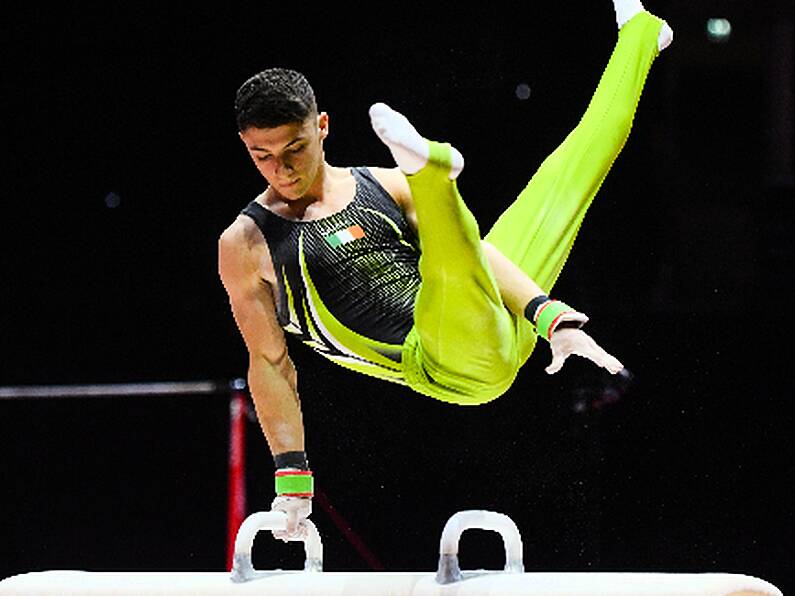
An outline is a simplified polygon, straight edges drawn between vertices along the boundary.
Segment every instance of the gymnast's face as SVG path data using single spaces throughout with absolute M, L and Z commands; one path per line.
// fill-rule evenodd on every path
M 318 115 L 308 117 L 305 121 L 291 123 L 272 128 L 249 128 L 239 134 L 253 160 L 254 164 L 273 190 L 286 200 L 297 200 L 310 191 L 322 173 L 323 155 L 323 140 L 328 136 L 328 115 L 324 112 Z

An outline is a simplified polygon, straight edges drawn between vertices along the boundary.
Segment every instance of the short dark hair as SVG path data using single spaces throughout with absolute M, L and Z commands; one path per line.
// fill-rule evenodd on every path
M 246 80 L 238 89 L 234 106 L 238 128 L 241 132 L 251 127 L 260 128 L 273 128 L 286 124 L 305 121 L 307 117 L 317 114 L 317 106 L 313 90 L 304 75 L 296 71 L 283 68 L 271 68 L 258 73 Z

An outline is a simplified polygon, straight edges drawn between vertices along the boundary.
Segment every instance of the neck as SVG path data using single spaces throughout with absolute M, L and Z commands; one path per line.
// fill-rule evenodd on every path
M 333 169 L 324 159 L 320 165 L 315 179 L 309 188 L 300 200 L 309 203 L 318 202 L 322 202 L 330 192 L 332 186 L 331 181 L 331 176 Z
M 340 173 L 345 170 L 331 166 L 324 160 L 320 165 L 314 180 L 306 192 L 300 198 L 284 198 L 270 187 L 266 192 L 266 202 L 270 203 L 289 218 L 303 219 L 310 206 L 314 210 L 323 210 L 325 205 L 333 203 L 339 191 Z

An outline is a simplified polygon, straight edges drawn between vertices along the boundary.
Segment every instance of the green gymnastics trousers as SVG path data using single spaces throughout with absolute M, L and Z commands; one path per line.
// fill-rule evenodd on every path
M 422 254 L 418 265 L 422 281 L 415 304 L 414 325 L 403 345 L 402 364 L 406 381 L 414 391 L 443 401 L 474 406 L 492 400 L 506 392 L 535 347 L 537 337 L 531 322 L 508 311 L 482 248 L 479 226 L 458 192 L 455 181 L 449 180 L 450 145 L 430 142 L 431 154 L 428 164 L 416 174 L 407 176 L 416 209 Z M 522 192 L 497 221 L 485 238 L 549 294 L 561 271 L 590 204 L 627 139 L 647 75 L 658 52 L 657 39 L 663 21 L 642 11 L 621 28 L 614 51 L 583 117 L 566 139 L 543 163 Z

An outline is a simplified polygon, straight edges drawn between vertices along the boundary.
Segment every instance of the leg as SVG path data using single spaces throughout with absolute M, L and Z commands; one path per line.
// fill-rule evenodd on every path
M 431 163 L 418 173 L 408 177 L 417 213 L 422 254 L 419 265 L 422 282 L 415 304 L 415 343 L 413 357 L 418 367 L 418 386 L 424 390 L 430 390 L 435 397 L 463 404 L 480 403 L 496 398 L 510 386 L 517 372 L 515 334 L 512 320 L 502 301 L 498 286 L 483 250 L 477 223 L 461 198 L 454 181 L 448 180 L 447 169 Z M 432 144 L 432 153 L 442 147 Z
M 415 304 L 415 324 L 404 345 L 403 366 L 409 385 L 418 392 L 446 401 L 462 404 L 477 404 L 496 398 L 510 386 L 517 372 L 515 334 L 512 318 L 503 304 L 497 284 L 482 248 L 479 226 L 459 195 L 454 178 L 463 166 L 463 160 L 451 146 L 423 140 L 406 119 L 381 103 L 371 109 L 374 129 L 389 148 L 402 170 L 415 172 L 407 176 L 417 214 L 420 241 L 422 252 L 419 263 L 422 282 Z
M 630 131 L 635 111 L 650 67 L 659 52 L 658 41 L 663 25 L 662 21 L 646 12 L 637 13 L 621 30 L 618 42 L 592 99 L 581 121 L 565 140 L 544 162 L 515 202 L 503 213 L 485 238 L 540 286 L 548 294 L 560 273 L 570 251 L 587 209 L 625 143 Z M 535 344 L 535 335 L 528 321 L 517 320 L 522 363 L 529 356 Z

